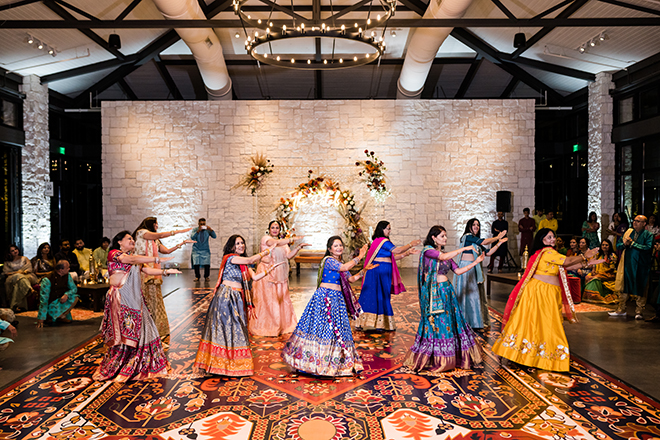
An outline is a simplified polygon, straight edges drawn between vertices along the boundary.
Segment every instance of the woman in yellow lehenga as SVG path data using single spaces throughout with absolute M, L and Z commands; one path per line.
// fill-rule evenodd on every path
M 581 256 L 565 257 L 554 250 L 555 234 L 551 229 L 543 228 L 536 234 L 532 248 L 532 255 L 524 275 L 512 292 L 507 303 L 502 324 L 504 329 L 492 348 L 495 354 L 519 364 L 551 371 L 570 371 L 570 357 L 568 345 L 562 323 L 562 315 L 572 322 L 577 322 L 566 276 L 566 270 L 600 263 L 605 260 L 589 260 L 597 253 L 598 249 L 591 249 Z
M 604 262 L 594 266 L 592 272 L 585 277 L 586 285 L 582 296 L 582 300 L 587 302 L 603 304 L 613 304 L 618 303 L 618 296 L 616 292 L 615 284 L 618 261 L 615 251 L 609 239 L 602 240 L 599 252 L 596 257 L 604 259 Z

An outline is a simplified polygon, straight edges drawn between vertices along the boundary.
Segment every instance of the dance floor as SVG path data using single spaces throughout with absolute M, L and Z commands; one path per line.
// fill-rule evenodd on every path
M 398 331 L 381 334 L 354 333 L 366 370 L 359 375 L 345 378 L 319 378 L 291 373 L 280 358 L 285 338 L 253 338 L 256 371 L 253 377 L 234 379 L 219 377 L 194 378 L 190 372 L 212 290 L 207 288 L 178 291 L 177 300 L 166 299 L 172 330 L 168 354 L 173 368 L 171 378 L 122 384 L 93 382 L 91 376 L 103 355 L 104 348 L 97 337 L 0 393 L 0 439 L 92 439 L 96 438 L 211 439 L 415 439 L 647 439 L 660 437 L 660 404 L 579 359 L 572 359 L 570 373 L 555 373 L 528 368 L 502 367 L 489 348 L 500 330 L 499 314 L 491 310 L 492 326 L 480 340 L 487 354 L 484 369 L 450 371 L 438 374 L 414 373 L 401 367 L 402 360 L 415 335 L 420 309 L 414 292 L 393 298 Z M 293 297 L 309 296 L 309 289 L 296 288 L 292 292 Z

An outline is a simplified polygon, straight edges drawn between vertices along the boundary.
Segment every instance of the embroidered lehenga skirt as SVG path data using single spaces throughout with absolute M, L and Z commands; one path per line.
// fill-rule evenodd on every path
M 316 290 L 304 311 L 296 328 L 283 350 L 283 357 L 285 362 L 294 369 L 300 371 L 320 376 L 350 376 L 355 371 L 363 370 L 362 362 L 356 349 L 344 298 L 341 291 L 321 287 Z
M 160 337 L 162 338 L 170 334 L 169 322 L 162 295 L 161 284 L 162 286 L 162 280 L 158 279 L 150 279 L 143 283 L 143 292 L 146 303 L 155 323 Z
M 532 278 L 520 294 L 517 307 L 512 311 L 510 318 L 493 347 L 493 353 L 520 364 L 552 371 L 569 371 L 570 365 L 570 357 L 568 344 L 562 323 L 563 319 L 561 311 L 562 300 L 560 287 Z
M 385 330 L 392 331 L 396 329 L 391 302 L 392 280 L 393 276 L 392 263 L 378 262 L 378 266 L 375 268 L 366 272 L 362 290 L 360 294 L 359 301 L 363 311 L 359 318 L 357 326 L 365 330 Z
M 96 381 L 109 380 L 120 382 L 166 376 L 169 366 L 156 327 L 142 296 L 140 270 L 139 266 L 133 266 L 129 272 L 122 287 L 112 286 L 107 295 L 101 331 L 108 350 L 93 377 Z
M 230 376 L 251 376 L 254 372 L 253 360 L 249 343 L 245 309 L 241 289 L 234 288 L 221 284 L 213 298 L 210 304 L 193 369 L 197 373 L 203 373 Z
M 257 318 L 249 320 L 249 331 L 254 335 L 275 337 L 283 334 L 292 333 L 296 326 L 297 321 L 292 302 L 290 297 L 288 279 L 288 269 L 283 269 L 285 275 L 281 277 L 275 277 L 269 275 L 257 281 L 253 281 L 252 290 L 253 301 Z M 257 272 L 262 272 L 272 266 L 261 263 L 257 268 Z
M 465 273 L 454 277 L 454 282 L 456 285 L 456 295 L 464 316 L 469 325 L 474 329 L 480 329 L 490 324 L 483 283 L 477 283 L 477 270 L 474 268 Z M 459 263 L 459 268 L 462 268 L 474 262 L 462 259 Z
M 440 299 L 439 303 L 443 304 L 443 311 L 430 313 L 430 300 L 420 293 L 421 319 L 414 342 L 404 361 L 404 365 L 416 371 L 423 370 L 438 372 L 450 370 L 457 367 L 465 369 L 470 368 L 471 363 L 478 364 L 482 362 L 482 349 L 478 344 L 474 333 L 463 316 L 451 283 L 447 282 L 438 283 L 437 290 L 433 289 Z

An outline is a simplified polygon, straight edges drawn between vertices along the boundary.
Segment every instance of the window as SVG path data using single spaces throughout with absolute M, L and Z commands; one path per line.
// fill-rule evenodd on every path
M 621 124 L 629 122 L 634 119 L 634 112 L 633 97 L 631 97 L 619 100 L 618 119 L 618 123 Z
M 18 110 L 19 106 L 15 103 L 4 99 L 0 99 L 0 105 L 1 109 L 0 114 L 0 123 L 4 125 L 18 128 L 19 123 Z

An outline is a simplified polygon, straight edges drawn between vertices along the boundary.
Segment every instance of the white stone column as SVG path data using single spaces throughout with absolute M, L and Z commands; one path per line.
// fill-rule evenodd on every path
M 615 146 L 611 139 L 613 123 L 613 100 L 608 91 L 614 88 L 611 73 L 601 72 L 596 75 L 596 81 L 588 85 L 588 113 L 589 119 L 588 124 L 588 209 L 597 213 L 601 226 L 600 231 L 603 236 L 614 212 L 615 191 Z M 588 213 L 584 213 L 585 219 Z
M 39 77 L 31 75 L 23 78 L 22 91 L 26 96 L 23 105 L 23 111 L 25 138 L 25 145 L 22 151 L 22 221 L 23 249 L 24 255 L 30 258 L 36 255 L 39 244 L 50 240 L 51 229 L 50 218 L 50 197 L 45 195 L 46 183 L 50 181 L 49 168 L 48 86 L 42 85 Z

